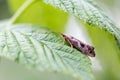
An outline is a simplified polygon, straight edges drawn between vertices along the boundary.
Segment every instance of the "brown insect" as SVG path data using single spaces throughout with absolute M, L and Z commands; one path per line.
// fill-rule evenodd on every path
M 71 46 L 75 48 L 80 51 L 86 55 L 90 56 L 91 57 L 95 57 L 94 47 L 86 44 L 71 36 L 66 35 L 62 34 L 62 35 L 66 42 L 68 42 L 70 45 Z

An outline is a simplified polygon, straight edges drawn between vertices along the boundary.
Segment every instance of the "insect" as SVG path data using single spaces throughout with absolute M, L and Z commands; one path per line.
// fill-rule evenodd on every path
M 62 35 L 66 42 L 68 42 L 69 45 L 75 48 L 80 51 L 84 54 L 91 57 L 95 57 L 95 54 L 94 47 L 86 44 L 75 38 L 74 37 L 63 34 Z

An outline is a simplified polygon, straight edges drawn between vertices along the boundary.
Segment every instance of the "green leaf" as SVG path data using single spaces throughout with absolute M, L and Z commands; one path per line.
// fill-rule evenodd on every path
M 66 12 L 67 12 L 77 17 L 86 27 L 87 28 L 90 35 L 93 41 L 92 42 L 94 43 L 98 58 L 100 59 L 103 69 L 104 69 L 102 74 L 104 73 L 105 74 L 103 78 L 103 74 L 100 80 L 119 80 L 120 78 L 118 74 L 120 74 L 119 67 L 120 69 L 120 30 L 111 19 L 104 14 L 106 13 L 103 13 L 102 9 L 96 4 L 94 0 L 44 0 L 46 4 L 47 3 L 50 4 L 56 7 L 58 7 Z M 113 67 L 115 68 L 110 68 Z M 100 76 L 99 74 L 98 76 Z
M 16 23 L 28 23 L 37 24 L 41 26 L 42 24 L 42 26 L 46 26 L 51 29 L 55 31 L 63 32 L 65 28 L 66 23 L 68 18 L 68 15 L 66 13 L 59 9 L 56 9 L 52 7 L 49 5 L 47 5 L 41 1 L 37 0 L 35 1 L 26 9 L 25 10 L 15 22 Z M 8 0 L 8 2 L 11 12 L 15 12 L 20 9 L 18 8 L 26 1 L 28 1 L 26 0 Z M 29 1 L 31 0 L 28 0 Z
M 112 35 L 107 32 L 103 30 L 101 30 L 97 27 L 87 27 L 89 33 L 91 37 L 93 42 L 95 45 L 97 56 L 100 60 L 103 70 L 104 71 L 99 72 L 101 71 L 96 71 L 95 76 L 100 78 L 97 78 L 97 80 L 119 80 L 120 78 L 119 79 L 120 70 L 119 72 L 120 66 L 120 52 L 118 46 L 116 46 L 116 43 L 114 38 L 113 35 Z M 99 74 L 96 75 L 96 74 L 97 73 Z
M 58 7 L 71 14 L 72 14 L 81 20 L 83 23 L 88 24 L 88 25 L 94 27 L 92 26 L 96 27 L 94 26 L 101 28 L 99 29 L 104 29 L 106 30 L 116 38 L 118 42 L 119 43 L 120 43 L 120 29 L 118 29 L 116 25 L 107 17 L 97 5 L 96 3 L 95 3 L 91 0 L 43 0 L 47 3 L 49 3 L 54 6 Z M 120 44 L 118 44 L 119 46 Z
M 57 80 L 53 78 L 52 75 L 59 74 L 58 78 L 60 80 L 71 80 L 71 77 L 73 78 L 72 80 L 93 80 L 93 77 L 91 71 L 91 63 L 89 58 L 85 55 L 75 49 L 72 48 L 66 44 L 64 44 L 65 42 L 63 38 L 62 38 L 60 34 L 53 32 L 48 29 L 34 25 L 26 24 L 20 24 L 16 25 L 12 25 L 8 27 L 1 26 L 0 35 L 0 56 L 16 62 L 16 63 L 25 65 L 26 67 L 36 69 L 40 71 L 41 72 L 46 72 L 49 76 L 46 75 L 46 77 L 50 77 L 51 78 L 47 80 Z M 63 75 L 65 76 L 63 78 L 59 78 L 59 77 Z

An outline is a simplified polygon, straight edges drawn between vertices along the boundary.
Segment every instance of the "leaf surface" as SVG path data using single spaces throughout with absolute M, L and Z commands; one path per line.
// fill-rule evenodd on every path
M 44 0 L 45 2 L 50 4 L 56 7 L 58 7 L 66 12 L 67 12 L 74 15 L 75 16 L 85 24 L 89 24 L 87 25 L 94 27 L 100 27 L 98 28 L 103 29 L 107 31 L 114 36 L 115 36 L 116 39 L 118 43 L 118 47 L 120 44 L 120 29 L 116 26 L 112 20 L 111 21 L 109 17 L 108 19 L 108 15 L 107 17 L 103 12 L 93 0 Z
M 30 68 L 34 68 L 40 71 L 46 71 L 50 72 L 49 74 L 50 76 L 50 73 L 57 73 L 64 74 L 70 76 L 71 76 L 76 80 L 93 80 L 93 77 L 91 71 L 91 63 L 89 58 L 85 55 L 75 49 L 72 48 L 66 45 L 64 39 L 57 33 L 53 32 L 48 29 L 34 25 L 26 24 L 19 24 L 17 25 L 12 25 L 8 27 L 0 27 L 1 28 L 0 33 L 0 56 L 9 59 L 18 63 L 18 64 L 22 64 Z
M 50 4 L 53 6 L 58 7 L 68 13 L 73 15 L 79 19 L 86 27 L 91 38 L 93 43 L 94 43 L 97 57 L 99 58 L 103 68 L 104 69 L 102 73 L 101 73 L 102 75 L 99 74 L 100 80 L 107 80 L 105 79 L 112 80 L 119 80 L 120 78 L 118 74 L 120 74 L 119 68 L 120 66 L 120 29 L 104 12 L 98 5 L 95 1 L 96 0 L 43 0 L 45 3 Z M 116 68 L 111 69 L 110 65 L 111 66 L 113 66 Z M 100 73 L 99 70 L 98 73 Z M 104 73 L 104 78 L 103 76 Z M 98 77 L 97 80 L 99 79 Z

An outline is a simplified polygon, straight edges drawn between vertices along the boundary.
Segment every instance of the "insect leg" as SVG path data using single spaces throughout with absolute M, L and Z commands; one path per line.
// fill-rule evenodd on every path
M 73 50 L 73 46 L 71 42 L 67 39 L 67 41 L 71 48 L 70 52 L 71 54 Z

